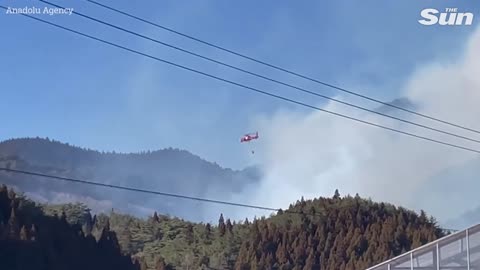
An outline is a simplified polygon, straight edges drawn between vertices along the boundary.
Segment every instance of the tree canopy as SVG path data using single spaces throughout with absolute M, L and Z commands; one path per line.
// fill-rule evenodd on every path
M 312 200 L 300 200 L 290 206 L 289 211 L 281 211 L 268 218 L 263 217 L 252 221 L 233 222 L 223 213 L 219 215 L 218 224 L 194 223 L 154 212 L 149 219 L 141 219 L 112 211 L 107 214 L 92 215 L 87 207 L 81 204 L 39 205 L 3 186 L 0 190 L 0 264 L 8 269 L 136 269 L 140 270 L 161 269 L 304 269 L 364 269 L 443 236 L 435 221 L 423 211 L 419 214 L 400 207 L 364 199 L 357 195 L 341 197 L 338 189 L 331 198 L 320 198 Z

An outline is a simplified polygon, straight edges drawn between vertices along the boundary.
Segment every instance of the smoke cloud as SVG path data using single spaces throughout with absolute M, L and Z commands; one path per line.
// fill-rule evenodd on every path
M 462 169 L 448 176 L 446 181 L 441 177 L 445 172 L 454 170 L 478 160 L 477 154 L 413 138 L 357 123 L 318 111 L 314 111 L 308 114 L 288 111 L 283 111 L 271 116 L 258 116 L 252 125 L 262 128 L 262 148 L 257 151 L 265 170 L 265 176 L 259 185 L 252 186 L 241 196 L 249 198 L 250 203 L 284 208 L 301 197 L 332 196 L 337 187 L 342 195 L 359 193 L 363 197 L 370 197 L 374 200 L 394 203 L 415 210 L 423 209 L 441 220 L 452 218 L 478 205 L 475 196 L 464 196 L 473 186 L 462 186 L 463 192 L 448 192 L 467 182 L 471 184 L 471 176 L 462 175 Z M 480 112 L 480 32 L 478 28 L 472 35 L 462 55 L 457 61 L 446 63 L 438 60 L 417 70 L 404 84 L 403 95 L 418 107 L 417 112 L 480 130 L 478 119 Z M 330 102 L 322 108 L 420 135 L 480 150 L 479 144 L 426 130 L 372 114 L 350 109 Z M 398 113 L 398 117 L 480 140 L 480 135 L 405 113 Z M 255 211 L 238 212 L 239 217 L 266 214 Z

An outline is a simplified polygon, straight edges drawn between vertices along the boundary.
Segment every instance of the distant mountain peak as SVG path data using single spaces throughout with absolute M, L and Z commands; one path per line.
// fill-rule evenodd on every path
M 210 162 L 186 150 L 170 147 L 162 149 L 152 150 L 144 150 L 136 152 L 99 151 L 84 147 L 76 146 L 71 144 L 48 138 L 32 137 L 27 137 L 23 138 L 14 138 L 5 140 L 0 142 L 0 156 L 14 152 L 20 157 L 30 154 L 37 150 L 43 153 L 41 159 L 46 159 L 58 157 L 59 154 L 61 159 L 68 158 L 65 154 L 67 154 L 71 156 L 88 154 L 96 156 L 96 158 L 107 158 L 112 156 L 123 157 L 143 157 L 147 159 L 153 159 L 167 156 L 173 158 L 186 158 L 202 162 L 209 163 L 225 170 L 215 162 Z M 45 150 L 51 150 L 46 152 Z
M 400 98 L 399 98 L 392 100 L 394 101 L 389 102 L 389 104 L 404 108 L 409 109 L 413 109 L 416 107 L 414 103 L 409 100 L 408 98 L 404 97 Z
M 405 97 L 400 97 L 402 98 L 397 98 L 387 103 L 387 104 L 402 108 L 409 110 L 414 111 L 418 109 L 418 106 L 415 104 L 409 99 Z M 382 105 L 376 110 L 383 113 L 385 113 L 399 110 L 395 108 L 387 105 Z

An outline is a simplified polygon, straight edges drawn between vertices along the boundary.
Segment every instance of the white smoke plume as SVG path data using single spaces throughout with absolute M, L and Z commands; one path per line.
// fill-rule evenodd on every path
M 448 182 L 450 186 L 443 186 L 441 190 L 427 187 L 438 185 L 437 176 L 447 170 L 460 166 L 480 157 L 480 155 L 424 141 L 346 120 L 317 111 L 306 114 L 288 111 L 256 118 L 254 125 L 262 128 L 262 149 L 257 151 L 265 168 L 266 175 L 259 185 L 250 188 L 243 196 L 250 198 L 250 203 L 284 208 L 301 197 L 310 198 L 322 196 L 331 196 L 337 187 L 342 195 L 359 193 L 363 197 L 370 197 L 374 200 L 394 203 L 416 210 L 422 209 L 442 220 L 455 216 L 479 204 L 474 197 L 462 196 L 462 194 L 449 194 L 449 189 L 460 184 L 458 179 L 453 178 Z M 454 63 L 442 64 L 438 61 L 420 69 L 406 82 L 402 96 L 419 105 L 418 112 L 480 130 L 479 118 L 480 114 L 480 32 L 478 28 L 469 41 L 461 58 Z M 322 108 L 353 116 L 365 120 L 425 136 L 473 148 L 480 149 L 480 145 L 422 129 L 356 110 L 346 108 L 337 104 L 330 103 Z M 480 140 L 480 135 L 403 113 L 397 116 L 413 121 Z M 262 213 L 253 211 L 237 213 L 242 216 Z M 465 192 L 474 187 L 465 187 Z

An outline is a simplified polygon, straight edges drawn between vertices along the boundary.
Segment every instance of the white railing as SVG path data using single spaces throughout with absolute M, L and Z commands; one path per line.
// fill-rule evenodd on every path
M 449 269 L 480 270 L 480 223 L 464 230 L 456 232 L 412 250 L 367 269 L 365 270 L 398 270 L 402 269 L 409 270 L 434 270 Z M 478 240 L 472 246 L 472 235 Z M 459 249 L 455 250 L 455 244 L 459 244 Z M 472 254 L 478 255 L 472 261 Z

